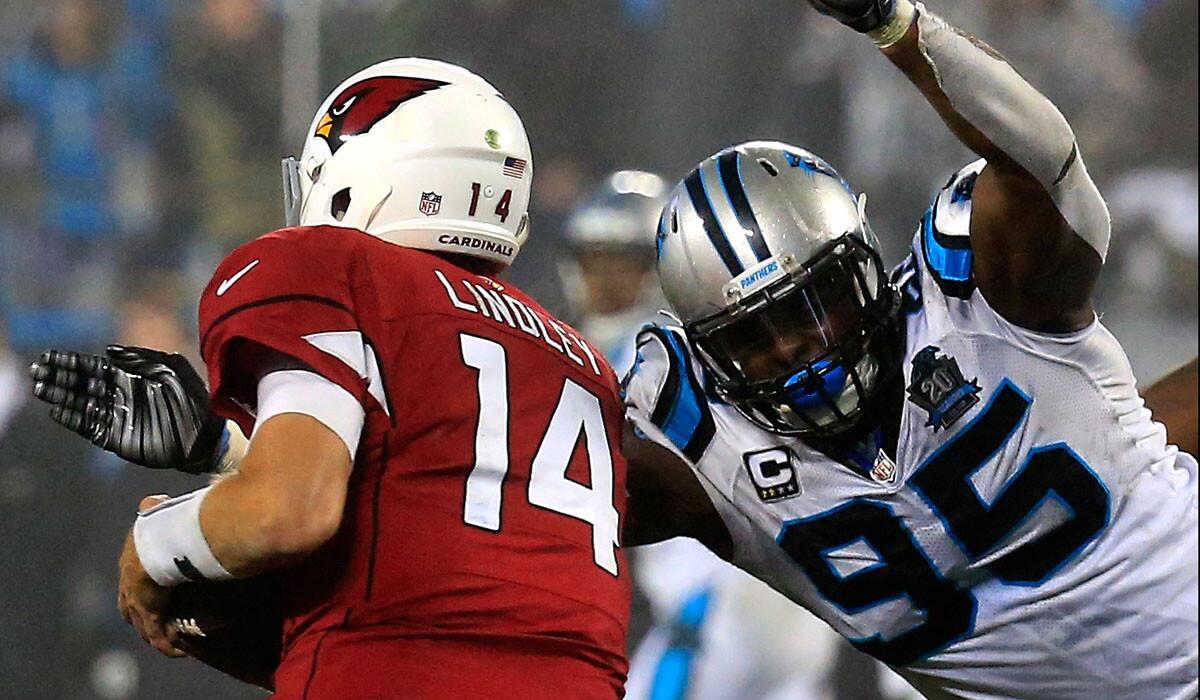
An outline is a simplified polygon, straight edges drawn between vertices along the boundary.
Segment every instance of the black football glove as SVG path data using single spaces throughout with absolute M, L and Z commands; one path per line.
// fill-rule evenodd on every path
M 808 0 L 818 12 L 832 17 L 844 24 L 862 33 L 870 32 L 885 26 L 896 14 L 895 0 Z
M 110 345 L 104 356 L 49 350 L 30 366 L 34 396 L 52 405 L 51 418 L 100 447 L 128 461 L 150 468 L 179 470 L 193 475 L 216 471 L 215 455 L 223 440 L 225 421 L 211 412 L 206 385 L 185 357 L 144 348 Z

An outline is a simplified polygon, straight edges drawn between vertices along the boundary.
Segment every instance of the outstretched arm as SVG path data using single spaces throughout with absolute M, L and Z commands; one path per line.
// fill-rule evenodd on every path
M 996 311 L 1012 322 L 1037 331 L 1064 332 L 1078 329 L 1093 321 L 1091 293 L 1107 250 L 1110 227 L 1107 209 L 1084 165 L 1072 129 L 1058 109 L 1018 74 L 1002 57 L 984 43 L 956 29 L 921 5 L 905 0 L 809 0 L 817 9 L 872 37 L 888 58 L 917 86 L 956 136 L 989 163 L 974 186 L 971 226 L 975 282 Z
M 51 406 L 51 418 L 99 447 L 133 463 L 155 469 L 174 469 L 192 474 L 227 472 L 234 470 L 246 451 L 246 440 L 237 426 L 211 412 L 207 386 L 187 359 L 181 355 L 141 347 L 109 345 L 104 356 L 57 350 L 46 350 L 30 367 L 34 395 Z
M 626 546 L 648 545 L 681 536 L 693 537 L 725 560 L 732 559 L 732 541 L 728 531 L 692 469 L 670 450 L 638 436 L 635 428 L 627 423 L 623 440 L 622 451 L 628 462 L 628 510 L 622 540 Z

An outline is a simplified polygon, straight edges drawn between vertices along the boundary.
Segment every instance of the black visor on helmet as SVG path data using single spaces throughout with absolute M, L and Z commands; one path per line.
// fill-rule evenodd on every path
M 716 394 L 738 407 L 748 418 L 768 430 L 790 434 L 831 436 L 853 427 L 867 398 L 873 394 L 891 349 L 883 336 L 894 328 L 896 298 L 876 254 L 855 236 L 845 236 L 822 250 L 807 263 L 775 283 L 716 314 L 688 326 L 688 333 L 715 381 Z

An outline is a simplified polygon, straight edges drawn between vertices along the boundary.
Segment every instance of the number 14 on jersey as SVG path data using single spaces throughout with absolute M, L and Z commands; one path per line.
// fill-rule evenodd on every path
M 619 542 L 619 516 L 614 504 L 614 469 L 600 399 L 567 377 L 557 404 L 530 468 L 528 499 L 530 504 L 586 522 L 591 524 L 595 564 L 614 576 L 618 574 L 616 552 Z M 463 515 L 466 523 L 486 530 L 500 531 L 502 522 L 503 484 L 509 470 L 509 408 L 506 353 L 503 346 L 494 341 L 462 333 L 460 343 L 463 362 L 478 372 L 479 416 L 475 439 L 475 462 L 467 479 Z M 591 488 L 566 478 L 566 473 L 581 432 L 584 436 Z

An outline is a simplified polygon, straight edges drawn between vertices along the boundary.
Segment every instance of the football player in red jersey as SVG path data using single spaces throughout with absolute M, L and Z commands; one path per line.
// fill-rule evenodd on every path
M 460 67 L 403 58 L 367 68 L 338 87 L 317 112 L 303 155 L 285 168 L 292 226 L 243 245 L 222 262 L 200 300 L 200 333 L 214 410 L 252 436 L 239 469 L 205 489 L 164 501 L 140 513 L 121 558 L 120 608 L 126 619 L 161 652 L 176 654 L 163 614 L 170 587 L 189 580 L 239 578 L 284 568 L 284 652 L 274 683 L 279 698 L 493 698 L 609 700 L 623 694 L 629 585 L 618 537 L 625 500 L 625 463 L 619 451 L 624 416 L 616 376 L 598 351 L 516 288 L 493 277 L 512 262 L 526 236 L 532 164 L 527 138 L 518 115 L 489 84 Z M 94 382 L 89 386 L 73 386 L 92 369 L 112 380 L 123 358 L 118 350 L 104 360 L 73 357 L 80 371 L 53 373 L 48 362 L 34 368 L 40 395 L 60 398 L 59 419 L 82 407 L 74 427 L 153 466 L 176 466 L 221 441 L 222 421 L 174 414 L 183 390 L 178 381 L 136 381 L 120 390 Z M 137 434 L 136 445 L 121 444 L 122 436 Z

